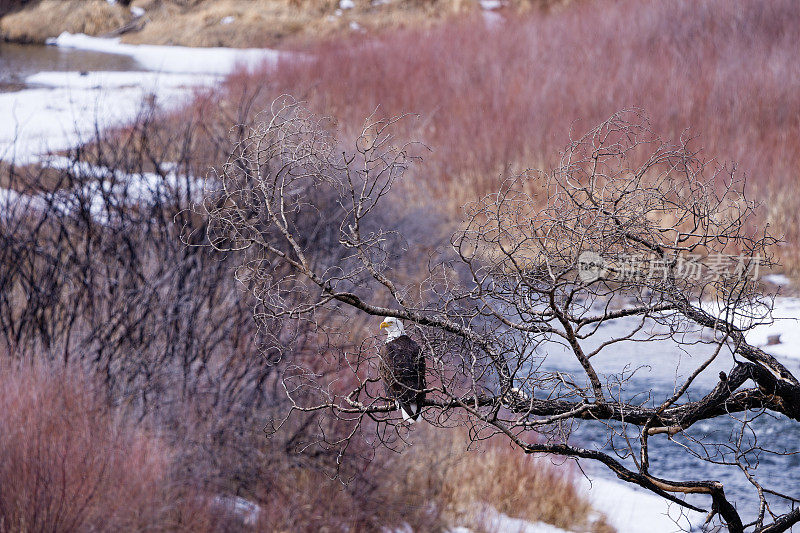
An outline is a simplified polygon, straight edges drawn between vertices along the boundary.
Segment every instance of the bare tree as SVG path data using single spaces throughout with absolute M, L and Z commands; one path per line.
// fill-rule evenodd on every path
M 404 204 L 413 203 L 413 190 L 401 182 L 424 146 L 393 143 L 392 126 L 403 117 L 370 119 L 348 153 L 319 120 L 288 96 L 275 101 L 262 122 L 235 145 L 203 207 L 209 245 L 222 252 L 239 254 L 237 277 L 258 297 L 257 320 L 304 322 L 313 328 L 319 356 L 315 366 L 289 365 L 281 379 L 293 413 L 327 411 L 352 429 L 328 444 L 346 447 L 359 428 L 372 427 L 381 443 L 392 445 L 408 431 L 378 380 L 377 337 L 357 338 L 364 316 L 401 318 L 422 343 L 428 363 L 424 419 L 437 426 L 468 424 L 473 440 L 503 434 L 524 453 L 541 453 L 597 461 L 625 481 L 639 485 L 685 508 L 708 512 L 705 528 L 725 526 L 732 531 L 779 532 L 800 521 L 799 495 L 780 493 L 758 469 L 761 458 L 792 460 L 789 441 L 769 447 L 760 434 L 760 417 L 800 420 L 800 382 L 779 360 L 747 342 L 746 331 L 769 320 L 774 298 L 758 280 L 758 269 L 771 267 L 774 238 L 758 223 L 757 208 L 733 169 L 704 163 L 685 138 L 672 145 L 660 140 L 637 111 L 620 112 L 565 147 L 559 164 L 550 172 L 527 172 L 504 181 L 498 191 L 466 207 L 464 220 L 446 245 L 423 253 L 395 222 Z M 758 509 L 744 509 L 754 519 L 746 525 L 718 479 L 677 479 L 658 462 L 667 446 L 681 450 L 683 457 L 741 473 L 757 494 Z M 672 386 L 659 391 L 639 375 L 666 353 L 673 377 Z M 335 241 L 340 253 L 317 253 L 318 231 Z M 577 446 L 571 438 L 587 430 L 602 436 L 593 446 Z M 704 420 L 725 426 L 723 436 L 699 427 Z
M 203 247 L 185 245 L 181 237 L 204 236 L 204 221 L 193 215 L 189 207 L 202 196 L 203 180 L 196 177 L 206 168 L 199 149 L 207 150 L 209 159 L 223 158 L 229 143 L 216 145 L 201 124 L 187 122 L 177 132 L 145 109 L 125 133 L 97 131 L 89 144 L 38 165 L 3 165 L 0 186 L 0 352 L 22 362 L 44 359 L 66 366 L 77 366 L 102 380 L 109 401 L 143 424 L 161 429 L 186 454 L 175 462 L 197 483 L 215 485 L 217 491 L 255 492 L 275 478 L 261 474 L 300 463 L 323 471 L 336 466 L 336 454 L 297 457 L 294 450 L 315 439 L 305 434 L 317 432 L 316 416 L 297 421 L 266 446 L 259 431 L 266 417 L 284 412 L 280 370 L 283 346 L 291 345 L 293 362 L 315 352 L 303 348 L 305 334 L 289 322 L 261 320 L 259 332 L 253 324 L 251 302 L 230 274 L 235 264 Z M 245 105 L 236 116 L 246 115 Z

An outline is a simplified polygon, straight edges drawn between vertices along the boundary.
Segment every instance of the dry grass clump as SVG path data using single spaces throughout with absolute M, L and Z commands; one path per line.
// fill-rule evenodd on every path
M 439 0 L 435 2 L 390 2 L 373 6 L 371 2 L 359 0 L 352 9 L 340 10 L 338 0 L 316 0 L 312 1 L 290 0 L 199 0 L 187 3 L 167 0 L 160 2 L 141 0 L 133 4 L 147 9 L 148 22 L 140 32 L 126 34 L 123 41 L 133 43 L 176 44 L 196 46 L 273 47 L 289 41 L 311 40 L 345 34 L 361 34 L 365 31 L 377 31 L 405 26 L 428 26 L 453 14 L 475 7 L 475 3 L 464 0 Z
M 361 471 L 337 480 L 303 462 L 300 454 L 295 465 L 286 462 L 286 456 L 270 465 L 262 474 L 263 488 L 255 498 L 263 505 L 257 528 L 272 531 L 304 531 L 341 530 L 366 531 L 410 528 L 414 531 L 447 531 L 460 525 L 476 531 L 493 531 L 492 519 L 499 513 L 531 522 L 544 522 L 572 531 L 612 532 L 603 515 L 593 508 L 581 493 L 573 469 L 523 455 L 499 440 L 486 442 L 467 452 L 468 439 L 465 431 L 419 426 L 410 434 L 412 445 L 398 453 L 382 447 L 377 449 L 371 461 L 363 463 Z M 347 454 L 364 457 L 371 456 L 361 440 L 354 440 Z
M 320 39 L 344 35 L 362 36 L 404 27 L 427 28 L 460 13 L 479 11 L 477 0 L 394 0 L 379 2 L 368 0 L 354 0 L 352 8 L 340 9 L 340 0 L 133 0 L 130 5 L 145 9 L 146 13 L 141 30 L 125 33 L 124 42 L 191 46 L 274 47 L 288 43 L 313 42 Z M 64 31 L 79 32 L 96 35 L 118 29 L 131 19 L 131 13 L 120 5 L 109 6 L 104 0 L 43 0 L 39 5 L 25 6 L 20 13 L 10 16 L 0 24 L 4 38 L 21 42 L 41 42 Z M 570 3 L 566 0 L 511 0 L 505 3 L 507 12 L 518 12 Z
M 440 523 L 446 527 L 465 526 L 481 531 L 486 529 L 494 511 L 531 522 L 544 522 L 567 530 L 594 531 L 613 531 L 601 514 L 594 510 L 579 490 L 575 471 L 567 465 L 555 465 L 546 459 L 537 459 L 520 453 L 502 439 L 491 439 L 467 450 L 469 442 L 465 431 L 458 429 L 450 431 L 425 427 L 414 428 L 413 445 L 400 453 L 385 459 L 386 463 L 380 465 L 382 476 L 391 476 L 391 482 L 385 484 L 384 490 L 390 491 L 389 501 L 405 501 L 408 508 L 422 509 L 439 516 Z M 420 526 L 409 522 L 415 531 Z
M 175 44 L 195 46 L 269 47 L 274 46 L 286 38 L 308 30 L 319 23 L 325 13 L 333 13 L 336 8 L 336 0 L 308 2 L 297 5 L 285 0 L 255 0 L 244 2 L 233 0 L 222 0 L 204 1 L 200 0 L 189 4 L 172 1 L 160 2 L 139 1 L 133 4 L 146 9 L 148 21 L 141 31 L 124 35 L 124 41 L 130 43 Z
M 43 0 L 26 8 L 7 15 L 0 20 L 0 38 L 10 41 L 26 43 L 43 43 L 47 38 L 56 36 L 63 32 L 80 33 L 91 35 L 102 35 L 118 28 L 126 23 L 131 16 L 128 10 L 120 5 L 112 5 L 104 0 Z
M 263 495 L 262 512 L 256 528 L 261 531 L 300 531 L 305 532 L 328 531 L 377 531 L 394 526 L 401 527 L 404 522 L 418 525 L 415 531 L 440 531 L 440 522 L 435 514 L 428 515 L 408 506 L 403 500 L 387 502 L 376 498 L 376 494 L 382 491 L 384 480 L 376 479 L 372 485 L 364 476 L 345 485 L 340 480 L 332 479 L 322 472 L 309 468 L 296 468 L 281 471 L 280 483 L 270 484 L 270 490 Z M 402 509 L 401 513 L 387 514 L 388 509 Z

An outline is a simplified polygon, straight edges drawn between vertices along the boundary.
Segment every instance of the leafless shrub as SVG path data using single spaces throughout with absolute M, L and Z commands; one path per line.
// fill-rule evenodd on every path
M 144 125 L 126 141 L 98 142 L 93 148 L 56 161 L 55 168 L 15 169 L 11 186 L 16 193 L 7 199 L 3 220 L 4 256 L 0 278 L 4 287 L 0 318 L 0 330 L 9 350 L 20 359 L 32 353 L 69 363 L 76 359 L 103 371 L 111 396 L 145 414 L 167 409 L 168 403 L 201 396 L 213 406 L 222 401 L 255 402 L 258 386 L 270 374 L 265 361 L 241 356 L 253 345 L 248 306 L 236 298 L 237 292 L 226 265 L 198 248 L 186 248 L 179 238 L 181 227 L 172 221 L 199 196 L 202 186 L 190 155 L 191 130 L 168 143 L 146 137 L 154 133 Z M 178 161 L 170 162 L 164 154 L 175 151 L 182 148 Z M 155 394 L 160 398 L 156 405 L 150 402 Z
M 500 190 L 467 207 L 464 226 L 451 237 L 452 246 L 431 252 L 424 280 L 403 277 L 403 237 L 382 213 L 398 206 L 397 183 L 416 158 L 415 145 L 394 146 L 391 131 L 396 119 L 368 120 L 351 154 L 337 144 L 316 119 L 290 98 L 280 98 L 263 121 L 237 143 L 219 177 L 220 188 L 204 204 L 208 243 L 218 251 L 238 255 L 239 274 L 259 301 L 259 321 L 282 320 L 312 325 L 319 353 L 332 368 L 326 372 L 298 364 L 285 370 L 281 380 L 294 412 L 330 412 L 351 430 L 326 437 L 326 443 L 346 448 L 369 420 L 378 422 L 371 440 L 395 447 L 406 433 L 377 379 L 377 339 L 354 344 L 347 307 L 371 316 L 395 316 L 412 325 L 429 358 L 424 418 L 436 426 L 469 425 L 472 440 L 503 434 L 522 451 L 596 460 L 619 476 L 688 509 L 700 510 L 701 499 L 679 499 L 675 494 L 708 495 L 711 504 L 707 525 L 717 516 L 732 531 L 783 531 L 800 519 L 795 497 L 769 488 L 756 469 L 763 453 L 779 457 L 795 451 L 765 446 L 751 420 L 768 412 L 800 420 L 800 383 L 784 365 L 746 340 L 745 332 L 768 319 L 772 301 L 753 272 L 772 265 L 771 246 L 776 240 L 753 224 L 756 208 L 734 170 L 704 163 L 687 138 L 668 145 L 651 132 L 647 121 L 637 111 L 620 112 L 568 145 L 558 166 L 549 173 L 530 172 L 509 179 Z M 752 485 L 760 503 L 753 522 L 745 526 L 719 480 L 679 480 L 651 468 L 651 457 L 659 455 L 652 439 L 669 439 L 690 457 L 739 471 Z M 655 346 L 661 342 L 695 360 L 692 370 L 676 368 L 674 388 L 664 394 L 633 378 L 649 361 L 647 355 L 609 368 L 596 363 L 624 346 Z M 319 253 L 304 241 L 308 218 L 335 234 L 340 251 Z M 586 448 L 570 444 L 569 437 L 581 424 L 606 433 L 605 444 Z M 721 440 L 693 428 L 699 421 L 724 419 L 738 429 Z M 714 363 L 729 368 L 709 390 L 698 391 L 694 381 Z M 559 354 L 573 358 L 578 371 L 558 370 Z M 719 266 L 719 257 L 736 259 L 729 269 Z M 701 275 L 686 269 L 705 260 Z M 280 279 L 271 274 L 279 267 L 288 270 Z M 613 324 L 617 333 L 608 338 L 604 328 Z M 343 388 L 342 372 L 354 386 Z
M 314 458 L 295 461 L 292 455 L 310 439 L 303 434 L 317 432 L 316 415 L 276 436 L 272 447 L 265 451 L 263 427 L 289 407 L 279 381 L 279 365 L 307 356 L 302 342 L 310 336 L 290 323 L 264 321 L 260 333 L 252 319 L 252 301 L 232 277 L 234 264 L 202 247 L 187 246 L 183 239 L 202 229 L 204 222 L 188 209 L 202 196 L 204 163 L 193 150 L 199 133 L 197 124 L 190 123 L 178 134 L 158 122 L 150 113 L 142 112 L 137 123 L 121 131 L 99 134 L 91 144 L 38 166 L 4 166 L 0 202 L 0 350 L 19 361 L 46 360 L 98 375 L 106 398 L 144 426 L 157 429 L 177 452 L 170 457 L 183 482 L 203 495 L 236 494 L 252 497 L 262 490 L 264 469 L 282 462 L 322 471 L 337 468 L 336 452 L 322 450 Z M 205 142 L 203 155 L 211 157 L 213 146 Z
M 92 382 L 74 371 L 38 363 L 24 365 L 10 364 L 6 359 L 2 366 L 2 386 L 0 390 L 0 512 L 3 530 L 66 531 L 82 529 L 116 529 L 139 530 L 165 527 L 174 519 L 178 500 L 170 482 L 171 449 L 159 440 L 134 429 L 104 403 L 102 394 Z

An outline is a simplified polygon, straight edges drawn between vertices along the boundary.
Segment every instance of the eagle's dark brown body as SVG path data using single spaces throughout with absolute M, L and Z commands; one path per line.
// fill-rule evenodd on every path
M 425 395 L 425 361 L 419 345 L 407 335 L 402 335 L 397 338 L 386 343 L 381 350 L 381 360 L 380 373 L 386 387 L 387 394 L 398 402 L 403 410 L 414 420 L 418 417 Z

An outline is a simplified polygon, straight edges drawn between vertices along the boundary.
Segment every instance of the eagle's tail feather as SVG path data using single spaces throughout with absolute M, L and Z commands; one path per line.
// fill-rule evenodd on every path
M 401 412 L 404 421 L 410 424 L 415 422 L 419 414 L 419 411 L 416 404 L 411 404 L 408 406 L 410 411 L 415 414 L 409 414 L 405 407 L 402 406 L 399 401 L 396 403 L 398 408 Z

